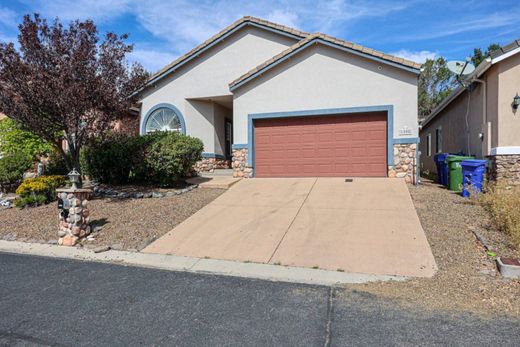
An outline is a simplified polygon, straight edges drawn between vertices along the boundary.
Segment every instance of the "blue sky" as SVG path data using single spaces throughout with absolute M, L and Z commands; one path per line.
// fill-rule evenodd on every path
M 94 20 L 101 32 L 130 33 L 130 41 L 136 45 L 130 60 L 138 61 L 151 71 L 157 70 L 242 16 L 252 15 L 311 32 L 321 32 L 419 62 L 427 58 L 441 55 L 449 59 L 462 59 L 471 54 L 474 47 L 486 48 L 490 42 L 505 44 L 520 38 L 518 0 L 473 1 L 415 0 L 408 1 L 336 0 L 329 1 L 309 0 L 257 0 L 253 1 L 211 0 L 188 1 L 184 0 L 77 0 L 73 1 L 59 0 L 0 0 L 0 41 L 15 41 L 19 24 L 24 14 L 36 12 L 47 18 L 58 17 L 64 21 L 89 18 Z

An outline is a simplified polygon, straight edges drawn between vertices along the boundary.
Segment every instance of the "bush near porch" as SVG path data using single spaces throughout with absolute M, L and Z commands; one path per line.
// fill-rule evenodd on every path
M 157 183 L 167 186 L 173 183 L 180 178 L 188 174 L 195 163 L 200 160 L 203 149 L 202 140 L 175 132 L 158 132 L 144 136 L 115 133 L 103 139 L 97 139 L 83 149 L 81 155 L 81 163 L 82 173 L 88 175 L 92 179 L 100 183 L 113 184 L 140 183 L 138 182 Z

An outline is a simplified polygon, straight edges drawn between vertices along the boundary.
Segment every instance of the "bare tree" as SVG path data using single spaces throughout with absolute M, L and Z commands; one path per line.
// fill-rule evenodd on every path
M 101 42 L 94 21 L 72 21 L 66 29 L 58 19 L 49 24 L 37 14 L 24 16 L 23 22 L 19 27 L 19 49 L 12 43 L 0 43 L 0 111 L 20 123 L 23 127 L 53 144 L 65 159 L 68 169 L 76 168 L 80 170 L 79 159 L 81 147 L 91 138 L 106 133 L 110 128 L 111 123 L 127 112 L 134 101 L 132 94 L 146 79 L 149 74 L 138 64 L 129 65 L 125 56 L 132 51 L 133 45 L 124 43 L 129 35 L 118 35 L 114 33 L 107 33 Z M 63 137 L 67 140 L 69 147 L 68 153 L 64 151 L 60 145 Z

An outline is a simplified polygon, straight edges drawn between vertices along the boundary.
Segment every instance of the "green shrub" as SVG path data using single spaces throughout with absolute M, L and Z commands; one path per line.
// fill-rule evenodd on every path
M 24 172 L 29 169 L 32 165 L 32 161 L 26 154 L 22 153 L 9 153 L 0 158 L 0 189 L 3 191 L 11 191 L 22 181 Z
M 53 146 L 36 135 L 28 131 L 22 129 L 16 122 L 8 118 L 0 120 L 0 153 L 22 153 L 29 157 L 31 160 L 35 160 L 37 157 L 46 155 L 52 151 Z
M 16 206 L 22 207 L 25 206 L 35 206 L 50 202 L 56 199 L 56 189 L 66 184 L 66 180 L 64 176 L 55 175 L 53 176 L 44 176 L 25 179 L 16 191 L 20 198 L 16 202 Z
M 496 226 L 502 231 L 511 236 L 513 242 L 517 249 L 520 249 L 520 186 L 510 187 L 500 185 L 496 185 L 488 188 L 485 194 L 479 194 L 479 200 L 485 208 L 489 211 Z
M 159 183 L 167 185 L 189 173 L 196 162 L 201 159 L 201 155 L 203 150 L 203 144 L 201 140 L 175 132 L 168 132 L 170 133 L 159 135 L 157 140 L 152 142 L 146 152 L 146 162 L 148 166 L 152 171 L 152 175 Z
M 144 161 L 142 158 L 138 159 L 144 151 L 146 140 L 136 136 L 121 134 L 114 134 L 104 139 L 97 139 L 87 146 L 83 147 L 81 154 L 81 165 L 82 173 L 88 175 L 92 179 L 102 183 L 119 184 L 128 183 L 132 172 L 138 172 L 141 176 L 145 170 L 143 169 Z
M 157 182 L 163 184 L 168 184 L 188 173 L 196 161 L 200 160 L 203 147 L 202 141 L 176 132 L 158 132 L 143 136 L 134 136 L 122 134 L 114 134 L 102 140 L 98 139 L 82 149 L 81 158 L 81 165 L 82 173 L 90 176 L 90 178 L 101 183 L 116 184 L 122 184 L 130 182 Z

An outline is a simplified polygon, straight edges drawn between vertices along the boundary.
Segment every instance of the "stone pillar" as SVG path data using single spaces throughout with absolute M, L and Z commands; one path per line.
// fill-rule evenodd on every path
M 233 158 L 232 163 L 233 173 L 233 177 L 237 178 L 238 177 L 251 178 L 254 170 L 250 167 L 248 167 L 248 148 L 241 148 L 239 149 L 233 149 Z
M 490 180 L 508 185 L 520 185 L 520 155 L 495 155 L 488 158 L 491 160 L 490 175 Z
M 74 246 L 80 239 L 89 235 L 91 231 L 90 220 L 90 212 L 88 207 L 89 201 L 92 191 L 89 189 L 74 189 L 68 188 L 66 189 L 57 189 L 58 201 L 58 206 L 60 210 L 59 215 L 58 244 L 65 246 Z
M 393 151 L 393 165 L 388 167 L 388 176 L 391 178 L 404 178 L 407 183 L 415 183 L 416 179 L 417 171 L 417 144 L 413 143 L 414 144 L 394 144 Z

